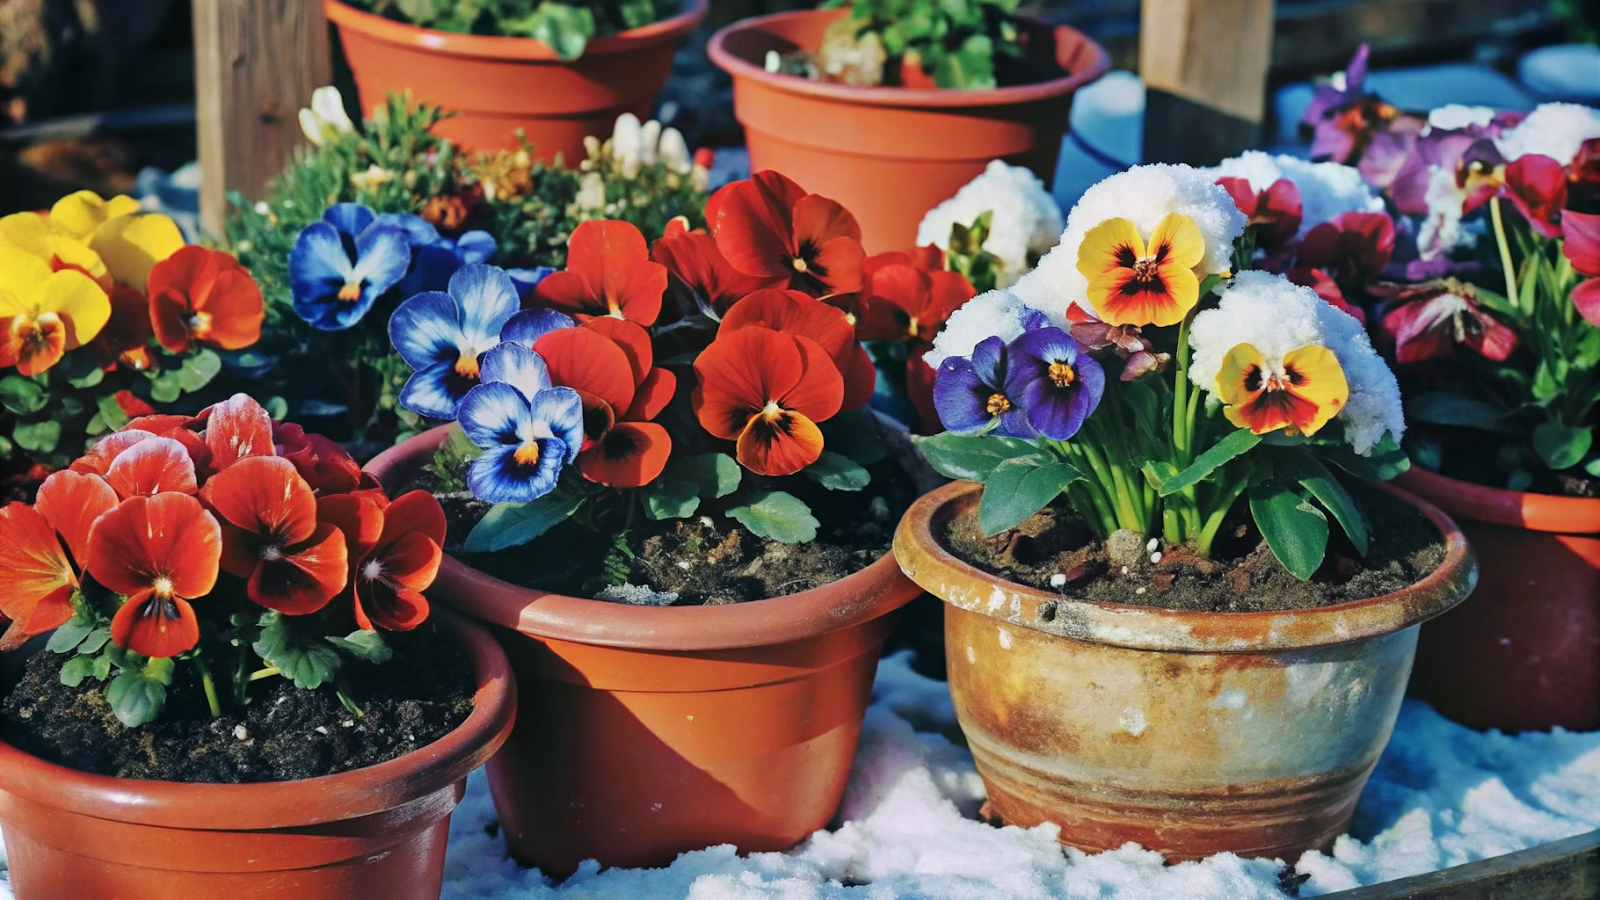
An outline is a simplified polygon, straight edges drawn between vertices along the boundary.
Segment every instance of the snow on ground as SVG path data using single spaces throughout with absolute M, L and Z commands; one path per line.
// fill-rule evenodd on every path
M 908 651 L 883 660 L 838 827 L 820 831 L 789 853 L 763 853 L 740 859 L 729 845 L 686 853 L 664 870 L 602 870 L 591 862 L 560 886 L 505 859 L 503 843 L 488 833 L 495 816 L 482 775 L 473 775 L 465 803 L 454 815 L 444 900 L 631 900 L 642 897 L 694 900 L 996 900 L 1155 900 L 1180 896 L 1194 900 L 1264 900 L 1283 897 L 1280 862 L 1224 854 L 1199 862 L 1166 867 L 1158 854 L 1132 846 L 1092 856 L 1058 846 L 1053 827 L 996 829 L 974 819 L 985 793 L 967 750 L 950 739 L 960 737 L 946 685 L 911 672 Z M 1447 722 L 1422 703 L 1407 702 L 1391 742 L 1360 803 L 1353 836 L 1342 837 L 1330 855 L 1310 853 L 1295 862 L 1305 897 L 1438 869 L 1534 846 L 1600 827 L 1600 733 L 1480 734 Z M 0 881 L 0 899 L 12 896 Z

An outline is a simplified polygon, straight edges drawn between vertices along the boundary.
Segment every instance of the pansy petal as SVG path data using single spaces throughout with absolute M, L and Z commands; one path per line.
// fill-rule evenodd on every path
M 64 270 L 52 274 L 45 283 L 40 294 L 40 309 L 45 312 L 54 312 L 60 315 L 65 326 L 65 350 L 72 350 L 84 345 L 100 333 L 110 319 L 111 307 L 107 293 L 89 277 L 78 271 Z
M 587 480 L 617 488 L 634 488 L 643 486 L 655 480 L 664 469 L 671 452 L 670 438 L 663 426 L 647 422 L 625 422 L 608 429 L 601 441 L 578 455 L 579 471 Z
M 398 497 L 390 505 L 386 513 L 384 530 L 379 545 L 387 548 L 409 534 L 422 534 L 438 545 L 445 543 L 448 524 L 442 506 L 431 493 L 421 490 L 413 490 Z M 392 572 L 405 573 L 413 570 L 402 565 L 388 565 Z M 413 584 L 419 590 L 427 587 L 429 583 Z
M 515 342 L 531 349 L 536 341 L 544 335 L 561 329 L 575 327 L 576 322 L 569 316 L 551 309 L 531 309 L 521 311 L 515 314 L 507 321 L 500 334 L 500 340 L 506 342 Z
M 356 239 L 357 260 L 353 269 L 353 276 L 361 279 L 363 286 L 361 300 L 351 305 L 361 308 L 362 315 L 375 299 L 390 289 L 403 278 L 410 265 L 411 250 L 403 232 L 392 227 L 378 226 L 363 231 Z
M 425 597 L 420 591 L 394 586 L 383 579 L 358 585 L 356 591 L 355 617 L 359 627 L 369 630 L 380 628 L 387 631 L 401 632 L 413 630 L 428 619 L 429 606 Z
M 634 385 L 642 382 L 654 365 L 654 356 L 649 333 L 637 322 L 607 317 L 594 319 L 582 324 L 584 329 L 598 333 L 615 343 L 626 354 Z
M 331 205 L 323 212 L 322 220 L 340 232 L 353 237 L 359 234 L 376 221 L 377 217 L 373 210 L 363 204 L 345 202 Z
M 141 441 L 122 452 L 112 463 L 105 479 L 122 499 L 134 496 L 148 496 L 168 491 L 193 495 L 199 491 L 194 464 L 183 444 L 170 438 L 156 437 Z
M 787 262 L 793 251 L 792 201 L 788 203 L 763 188 L 756 179 L 728 185 L 716 194 L 718 202 L 714 218 L 708 204 L 708 214 L 718 251 L 737 270 L 755 277 L 789 280 L 794 270 Z M 780 174 L 778 178 L 788 185 L 794 184 Z
M 663 368 L 655 368 L 650 371 L 640 385 L 635 393 L 632 405 L 620 415 L 623 421 L 647 421 L 655 419 L 669 404 L 676 390 L 677 380 L 674 372 Z
M 789 410 L 783 410 L 771 417 L 760 415 L 752 417 L 737 442 L 737 458 L 740 464 L 758 474 L 773 477 L 797 473 L 820 458 L 824 443 L 823 435 L 817 425 L 805 415 Z
M 584 410 L 580 395 L 573 389 L 561 386 L 541 391 L 531 398 L 530 408 L 533 421 L 544 426 L 564 444 L 565 462 L 572 463 L 580 450 L 584 434 Z
M 88 572 L 102 585 L 118 593 L 131 596 L 152 590 L 157 580 L 163 581 L 175 596 L 192 599 L 208 595 L 216 584 L 222 550 L 220 525 L 194 496 L 165 492 L 151 497 L 131 497 L 98 518 L 90 528 Z
M 211 453 L 213 469 L 221 470 L 246 457 L 275 454 L 275 444 L 272 438 L 272 419 L 260 404 L 248 395 L 240 393 L 211 407 L 204 434 L 205 441 Z
M 484 265 L 466 265 L 459 270 L 450 278 L 450 294 L 463 311 L 461 331 L 471 346 L 490 347 L 499 340 L 505 323 L 519 309 L 519 297 L 511 280 L 500 268 Z
M 460 320 L 463 314 L 456 300 L 449 294 L 437 291 L 415 294 L 401 303 L 391 315 L 388 328 L 390 340 L 396 351 L 413 370 L 419 371 L 442 362 L 456 363 L 463 340 L 463 331 Z
M 356 494 L 338 494 L 319 498 L 317 502 L 317 521 L 337 527 L 347 543 L 347 558 L 353 563 L 357 563 L 377 546 L 382 537 L 387 521 L 384 508 L 372 498 Z
M 552 375 L 545 356 L 517 343 L 505 342 L 494 347 L 484 354 L 481 365 L 482 382 L 506 384 L 514 388 L 526 399 L 531 399 L 535 394 L 552 386 Z
M 317 526 L 317 501 L 310 487 L 287 459 L 274 456 L 257 456 L 240 460 L 209 479 L 203 488 L 202 498 L 224 521 L 259 536 L 263 542 L 276 542 L 281 549 L 302 543 L 310 539 Z
M 555 331 L 540 338 L 534 345 L 549 367 L 549 377 L 552 382 L 590 394 L 602 400 L 619 413 L 632 405 L 635 389 L 632 366 L 627 351 L 598 331 L 584 328 Z
M 143 291 L 147 289 L 148 274 L 155 264 L 169 257 L 186 244 L 181 232 L 169 217 L 151 213 L 139 213 L 110 219 L 99 227 L 90 243 L 90 248 L 100 256 L 115 282 Z
M 1591 278 L 1582 282 L 1574 288 L 1571 295 L 1572 300 L 1583 319 L 1593 326 L 1600 327 L 1600 278 Z
M 1080 273 L 1092 282 L 1113 270 L 1131 267 L 1134 262 L 1145 255 L 1145 244 L 1133 222 L 1125 218 L 1117 217 L 1102 222 L 1089 230 L 1079 248 L 1076 266 Z
M 458 415 L 461 401 L 479 382 L 459 376 L 454 362 L 445 361 L 435 364 L 414 372 L 403 385 L 398 400 L 404 408 L 424 417 L 442 420 L 454 419 Z
M 274 560 L 262 559 L 247 582 L 247 596 L 258 605 L 290 615 L 305 615 L 318 611 L 343 590 L 349 577 L 346 540 L 340 530 L 328 523 L 317 526 L 307 542 L 293 553 Z
M 192 649 L 199 641 L 199 623 L 191 604 L 180 598 L 161 598 L 147 593 L 127 600 L 114 615 L 110 630 L 113 640 L 119 647 L 150 658 L 169 658 Z
M 805 373 L 803 358 L 794 338 L 764 327 L 749 327 L 718 336 L 695 360 L 694 369 L 701 388 L 696 409 L 702 424 L 711 434 L 734 440 L 743 432 L 746 423 L 742 418 L 735 421 L 728 414 L 737 409 L 759 410 L 796 387 Z
M 201 340 L 225 350 L 241 350 L 252 346 L 259 341 L 265 316 L 264 300 L 259 287 L 247 272 L 237 269 L 220 272 L 202 311 L 210 316 L 209 332 L 199 335 Z
M 74 615 L 69 599 L 77 586 L 77 579 L 55 531 L 41 512 L 20 502 L 13 502 L 0 509 L 0 612 L 19 624 L 22 630 L 12 637 L 12 642 L 60 626 Z
M 132 427 L 130 422 L 130 427 L 106 436 L 98 441 L 90 450 L 69 466 L 71 471 L 104 476 L 108 473 L 116 458 L 130 447 L 142 441 L 155 437 L 152 432 Z
M 517 389 L 508 384 L 498 383 L 485 383 L 472 388 L 462 400 L 458 413 L 459 422 L 468 439 L 477 446 L 486 450 L 508 446 L 514 451 L 520 443 L 519 435 L 526 431 L 531 422 L 528 401 Z
M 1177 212 L 1170 212 L 1158 223 L 1151 236 L 1147 252 L 1159 259 L 1169 259 L 1186 268 L 1198 266 L 1205 254 L 1204 239 L 1192 218 Z
M 468 466 L 468 486 L 476 497 L 490 503 L 508 502 L 519 503 L 529 502 L 547 494 L 556 487 L 567 451 L 565 445 L 557 438 L 539 442 L 539 454 L 532 462 L 524 463 L 518 459 L 519 446 L 499 446 L 488 449 Z
M 35 502 L 35 508 L 64 540 L 73 557 L 81 565 L 88 559 L 88 540 L 90 529 L 97 518 L 117 505 L 118 498 L 114 489 L 103 477 L 66 470 L 53 473 L 41 484 Z

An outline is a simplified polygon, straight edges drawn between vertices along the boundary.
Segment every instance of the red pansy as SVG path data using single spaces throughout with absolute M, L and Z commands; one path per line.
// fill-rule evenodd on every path
M 567 268 L 543 278 L 536 287 L 536 298 L 544 305 L 581 316 L 605 316 L 628 319 L 645 326 L 653 325 L 659 316 L 667 283 L 667 267 L 650 260 L 650 252 L 643 236 L 636 227 L 627 222 L 594 220 L 581 223 L 573 232 L 569 242 Z
M 347 493 L 358 489 L 363 484 L 363 474 L 358 464 L 340 444 L 322 435 L 305 432 L 301 426 L 291 423 L 273 422 L 273 437 L 276 453 L 291 462 L 301 476 L 319 496 Z
M 170 657 L 194 648 L 199 638 L 199 623 L 189 601 L 208 595 L 216 583 L 222 551 L 221 531 L 215 518 L 193 496 L 164 492 L 151 497 L 131 497 L 99 517 L 90 529 L 87 570 L 98 583 L 127 598 L 112 620 L 112 638 L 119 647 L 150 657 Z
M 707 206 L 707 218 L 722 254 L 737 270 L 768 280 L 772 286 L 785 286 L 819 297 L 859 291 L 865 254 L 861 244 L 861 230 L 853 215 L 835 201 L 807 193 L 796 183 L 777 172 L 763 171 L 746 180 L 729 184 L 713 195 Z
M 1303 218 L 1302 198 L 1298 188 L 1291 180 L 1280 178 L 1258 193 L 1246 178 L 1222 177 L 1216 183 L 1226 189 L 1240 211 L 1249 218 L 1249 225 L 1256 227 L 1257 246 L 1262 249 L 1270 249 L 1284 245 L 1293 239 L 1300 229 Z
M 863 292 L 863 311 L 857 328 L 860 339 L 899 342 L 911 342 L 928 346 L 952 313 L 977 294 L 963 274 L 941 269 L 927 270 L 909 263 L 891 263 L 873 267 Z
M 318 611 L 343 590 L 347 582 L 347 556 L 345 538 L 333 525 L 318 522 L 316 497 L 290 461 L 279 457 L 257 456 L 239 460 L 208 479 L 200 495 L 223 522 L 223 570 L 247 581 L 247 594 L 254 603 L 292 615 L 302 615 Z
M 230 254 L 190 244 L 151 268 L 148 281 L 149 315 L 157 340 L 167 350 L 174 353 L 186 352 L 194 342 L 230 350 L 244 349 L 258 342 L 264 317 L 264 305 L 261 291 L 247 270 Z
M 1379 212 L 1346 212 L 1314 227 L 1307 233 L 1298 250 L 1298 265 L 1323 269 L 1340 282 L 1369 280 L 1379 276 L 1392 258 L 1396 235 L 1393 221 L 1387 214 Z
M 822 346 L 809 337 L 782 333 L 765 327 L 753 326 L 722 333 L 693 363 L 699 385 L 694 394 L 694 406 L 701 425 L 715 437 L 736 442 L 738 462 L 758 474 L 774 476 L 794 474 L 819 459 L 824 439 L 817 423 L 827 420 L 840 411 L 845 388 L 843 379 Z
M 688 293 L 693 302 L 682 306 L 687 309 L 698 308 L 720 317 L 731 305 L 750 293 L 768 287 L 771 280 L 747 274 L 738 270 L 723 256 L 713 236 L 702 231 L 690 231 L 685 220 L 680 217 L 670 221 L 663 236 L 652 245 L 651 253 L 653 260 L 665 266 L 672 277 L 671 285 Z
M 743 328 L 764 327 L 787 334 L 809 338 L 821 346 L 843 380 L 842 408 L 849 411 L 859 408 L 869 401 L 876 385 L 876 371 L 869 356 L 861 345 L 847 316 L 837 308 L 795 290 L 767 290 L 751 294 L 732 307 L 719 326 L 719 337 Z
M 400 497 L 386 506 L 374 498 L 351 495 L 331 497 L 323 501 L 322 520 L 335 524 L 347 536 L 350 565 L 349 580 L 353 588 L 354 612 L 358 626 L 366 630 L 408 631 L 415 628 L 428 618 L 429 606 L 422 592 L 432 585 L 443 557 L 447 521 L 437 500 L 425 491 L 413 491 Z
M 1577 212 L 1569 209 L 1562 217 L 1563 252 L 1577 272 L 1587 277 L 1572 291 L 1572 299 L 1582 317 L 1591 324 L 1600 326 L 1600 214 Z
M 117 505 L 116 493 L 98 476 L 62 470 L 51 475 L 41 484 L 34 507 L 14 502 L 0 510 L 0 611 L 13 622 L 0 641 L 0 651 L 12 650 L 32 636 L 63 625 L 73 614 L 70 600 L 79 583 L 78 571 L 87 559 L 90 527 L 98 517 Z
M 1505 188 L 1513 204 L 1539 234 L 1548 238 L 1556 238 L 1561 236 L 1561 213 L 1567 198 L 1567 170 L 1562 164 L 1546 156 L 1529 153 L 1507 164 L 1505 170 Z
M 1472 287 L 1449 280 L 1436 280 L 1419 284 L 1373 285 L 1373 294 L 1393 301 L 1378 322 L 1377 336 L 1380 342 L 1393 347 L 1393 356 L 1398 363 L 1411 364 L 1450 355 L 1458 345 L 1466 347 L 1491 360 L 1504 362 L 1518 346 L 1517 333 L 1484 311 L 1472 296 Z
M 1362 308 L 1348 302 L 1338 284 L 1324 271 L 1306 266 L 1295 266 L 1287 270 L 1286 277 L 1295 284 L 1311 288 L 1329 304 L 1352 316 L 1365 325 L 1367 316 Z

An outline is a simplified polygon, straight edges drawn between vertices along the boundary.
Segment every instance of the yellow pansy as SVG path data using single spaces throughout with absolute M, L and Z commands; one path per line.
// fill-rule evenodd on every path
M 80 271 L 68 269 L 57 271 L 35 254 L 13 247 L 0 247 L 0 368 L 14 367 L 25 376 L 45 371 L 61 359 L 63 354 L 92 340 L 108 322 L 112 310 L 106 291 Z
M 0 247 L 10 247 L 24 251 L 46 262 L 52 270 L 72 269 L 84 272 L 108 292 L 114 282 L 100 257 L 85 243 L 55 231 L 38 213 L 26 212 L 0 218 Z
M 1178 324 L 1199 300 L 1199 280 L 1193 270 L 1205 256 L 1204 239 L 1192 218 L 1175 212 L 1167 214 L 1156 226 L 1147 245 L 1133 222 L 1121 217 L 1106 220 L 1089 231 L 1079 249 L 1077 269 L 1089 281 L 1087 295 L 1100 320 L 1112 325 L 1163 326 Z
M 1224 416 L 1235 425 L 1262 434 L 1283 429 L 1308 436 L 1314 434 L 1342 409 L 1348 400 L 1349 389 L 1342 367 L 1333 352 L 1323 346 L 1309 345 L 1285 353 L 1281 360 L 1268 360 L 1253 344 L 1241 343 L 1228 351 L 1217 377 L 1217 396 L 1225 403 Z
M 140 212 L 139 201 L 123 194 L 106 201 L 92 191 L 84 190 L 65 196 L 55 204 L 50 213 L 50 227 L 57 233 L 87 243 L 102 224 L 111 219 Z
M 185 245 L 183 237 L 175 223 L 166 216 L 147 213 L 136 213 L 108 219 L 95 230 L 89 245 L 102 259 L 113 280 L 118 284 L 145 292 L 150 269 Z

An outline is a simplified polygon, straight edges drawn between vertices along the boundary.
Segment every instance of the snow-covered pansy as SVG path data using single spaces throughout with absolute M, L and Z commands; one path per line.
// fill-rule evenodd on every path
M 582 399 L 575 389 L 552 386 L 544 361 L 534 352 L 516 343 L 503 343 L 484 354 L 482 368 L 483 382 L 470 390 L 460 404 L 459 420 L 466 437 L 484 452 L 468 467 L 467 484 L 476 497 L 490 503 L 526 503 L 546 495 L 555 488 L 565 465 L 575 462 L 584 440 Z
M 1243 179 L 1256 194 L 1268 192 L 1280 181 L 1290 182 L 1298 193 L 1299 219 L 1293 237 L 1303 237 L 1315 226 L 1345 212 L 1382 212 L 1385 208 L 1383 201 L 1354 168 L 1331 162 L 1314 163 L 1286 155 L 1275 155 L 1259 151 L 1248 151 L 1203 171 L 1215 179 L 1232 178 Z M 1272 209 L 1287 211 L 1287 204 L 1281 201 L 1270 205 Z
M 916 243 L 920 246 L 933 245 L 948 251 L 953 227 L 970 226 L 985 212 L 991 215 L 988 235 L 981 248 L 997 259 L 996 286 L 1006 288 L 1027 272 L 1033 261 L 1053 247 L 1063 228 L 1062 212 L 1041 180 L 1029 169 L 995 160 L 976 178 L 958 190 L 956 195 L 928 211 L 919 224 Z
M 1194 232 L 1181 228 L 1187 237 L 1198 236 L 1199 256 L 1190 267 L 1197 280 L 1213 274 L 1229 272 L 1235 243 L 1249 222 L 1226 189 L 1216 184 L 1207 171 L 1183 165 L 1154 164 L 1136 167 L 1111 176 L 1091 187 L 1071 210 L 1060 243 L 1039 262 L 1038 266 L 1011 286 L 1010 291 L 1026 305 L 1047 314 L 1055 325 L 1066 327 L 1068 308 L 1075 304 L 1104 321 L 1108 321 L 1089 299 L 1090 278 L 1079 269 L 1080 255 L 1089 233 L 1112 219 L 1129 221 L 1146 250 L 1155 242 L 1157 228 L 1173 214 L 1189 221 Z
M 1165 326 L 1180 323 L 1199 300 L 1199 281 L 1193 269 L 1204 256 L 1204 242 L 1192 219 L 1178 213 L 1169 213 L 1155 228 L 1147 244 L 1132 221 L 1119 217 L 1102 222 L 1087 234 L 1079 249 L 1078 270 L 1089 282 L 1087 289 L 1089 303 L 1100 319 L 1110 325 Z
M 1248 421 L 1239 405 L 1251 399 L 1256 389 L 1285 396 L 1272 400 L 1280 406 L 1295 396 L 1326 405 L 1339 394 L 1332 390 L 1328 358 L 1304 348 L 1325 348 L 1344 379 L 1347 394 L 1328 418 L 1315 422 L 1318 429 L 1330 418 L 1342 425 L 1344 439 L 1358 454 L 1369 455 L 1386 434 L 1398 441 L 1405 429 L 1398 384 L 1390 370 L 1372 346 L 1360 322 L 1323 301 L 1314 291 L 1267 272 L 1242 272 L 1220 291 L 1218 307 L 1197 314 L 1189 329 L 1192 354 L 1189 376 L 1194 383 L 1236 409 L 1229 421 Z M 1288 363 L 1292 360 L 1301 379 L 1320 378 L 1320 384 L 1306 381 L 1296 385 Z M 1260 377 L 1254 380 L 1244 377 L 1254 361 Z M 1276 391 L 1266 391 L 1268 378 L 1277 377 Z
M 392 345 L 413 371 L 399 395 L 402 407 L 432 419 L 455 419 L 461 401 L 480 380 L 480 357 L 501 342 L 503 329 L 519 308 L 518 290 L 504 271 L 492 266 L 478 264 L 461 267 L 450 279 L 448 292 L 432 291 L 418 294 L 403 302 L 390 318 L 389 333 Z M 547 315 L 571 322 L 566 316 L 546 311 Z
M 403 279 L 411 263 L 411 248 L 403 228 L 379 223 L 372 209 L 354 202 L 331 205 L 321 220 L 302 229 L 288 259 L 294 310 L 303 320 L 318 330 L 333 331 L 350 328 L 362 319 L 380 297 Z
M 1049 324 L 1050 320 L 1045 314 L 1029 306 L 1014 294 L 1005 290 L 993 290 L 977 296 L 952 312 L 925 357 L 927 364 L 937 370 L 946 359 L 971 356 L 979 343 L 990 337 L 998 337 L 1003 342 L 1009 342 L 1027 330 Z
M 1571 103 L 1546 103 L 1537 107 L 1518 124 L 1504 132 L 1495 142 L 1500 155 L 1507 160 L 1514 160 L 1526 155 L 1534 154 L 1549 157 L 1565 165 L 1571 162 L 1585 141 L 1600 137 L 1600 112 L 1590 107 Z

